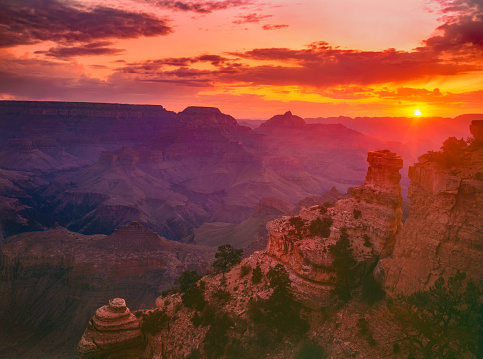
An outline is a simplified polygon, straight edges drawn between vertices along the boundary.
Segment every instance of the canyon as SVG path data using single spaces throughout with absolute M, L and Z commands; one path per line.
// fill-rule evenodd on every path
M 481 282 L 483 219 L 481 215 L 483 185 L 482 120 L 472 120 L 470 128 L 474 140 L 464 150 L 460 164 L 448 167 L 432 154 L 423 155 L 415 165 L 415 148 L 367 135 L 340 124 L 313 124 L 289 112 L 272 118 L 253 129 L 239 125 L 235 119 L 214 108 L 190 107 L 177 114 L 156 106 L 1 101 L 0 106 L 0 303 L 4 309 L 1 319 L 0 356 L 7 358 L 35 357 L 64 358 L 75 357 L 75 349 L 86 328 L 79 356 L 99 355 L 95 337 L 101 336 L 107 353 L 120 348 L 155 352 L 163 345 L 177 355 L 188 355 L 191 349 L 200 348 L 207 328 L 194 328 L 190 323 L 192 311 L 175 309 L 181 304 L 181 295 L 161 296 L 184 271 L 209 272 L 218 245 L 228 244 L 245 249 L 245 259 L 226 274 L 227 288 L 232 298 L 219 309 L 245 318 L 249 299 L 270 296 L 266 278 L 257 286 L 242 276 L 242 266 L 261 267 L 264 274 L 277 264 L 285 265 L 297 296 L 312 311 L 328 298 L 336 276 L 332 268 L 334 257 L 330 250 L 345 232 L 350 238 L 355 261 L 356 284 L 364 284 L 369 278 L 378 282 L 389 296 L 429 288 L 440 275 L 447 278 L 462 269 L 471 278 Z M 142 325 L 142 315 L 157 309 L 179 316 L 169 336 L 140 337 L 138 325 Z M 218 291 L 222 275 L 214 273 L 203 277 L 208 298 Z M 114 339 L 124 325 L 133 332 L 133 341 L 118 346 L 125 338 Z M 403 226 L 403 198 L 408 187 L 411 210 Z

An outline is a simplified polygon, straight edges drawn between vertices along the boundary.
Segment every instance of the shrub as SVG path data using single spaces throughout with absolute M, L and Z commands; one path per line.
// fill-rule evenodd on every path
M 181 293 L 184 293 L 196 285 L 196 284 L 201 278 L 196 271 L 184 271 L 180 277 L 176 279 L 175 284 L 177 284 Z
M 328 355 L 327 351 L 324 347 L 313 340 L 308 340 L 310 341 L 305 342 L 296 354 L 295 359 L 323 359 L 328 357 Z
M 263 275 L 261 268 L 259 263 L 257 263 L 256 267 L 253 269 L 252 276 L 251 280 L 253 284 L 258 284 L 261 282 Z
M 353 211 L 353 215 L 355 219 L 357 219 L 361 217 L 362 216 L 362 212 L 360 210 L 354 209 Z
M 249 274 L 252 269 L 252 267 L 250 265 L 246 264 L 241 266 L 240 277 L 241 278 L 245 277 L 248 273 Z
M 324 217 L 323 219 L 319 218 L 317 218 L 311 221 L 308 228 L 311 236 L 319 236 L 323 238 L 328 238 L 330 235 L 330 228 L 333 222 L 331 218 L 329 217 Z
M 202 359 L 203 357 L 199 349 L 195 348 L 193 348 L 191 352 L 184 358 L 187 359 Z
M 154 335 L 162 331 L 169 322 L 170 318 L 164 309 L 163 311 L 156 309 L 156 310 L 145 313 L 142 314 L 142 319 L 141 330 L 146 333 Z
M 201 325 L 201 318 L 197 311 L 196 311 L 192 318 L 191 319 L 192 324 L 196 327 L 199 327 L 197 326 Z
M 473 355 L 477 357 L 481 354 L 481 324 L 483 320 L 483 304 L 481 300 L 483 293 L 482 288 L 472 281 L 465 282 L 466 274 L 458 272 L 446 282 L 443 277 L 438 278 L 428 291 L 421 291 L 408 295 L 400 294 L 388 300 L 388 308 L 391 319 L 401 326 L 401 340 L 410 345 L 413 351 L 417 351 L 429 358 L 435 357 L 454 358 L 469 357 Z
M 201 313 L 200 320 L 201 318 L 201 325 L 206 326 L 211 324 L 214 320 L 216 314 L 216 310 L 212 305 L 208 304 L 207 304 Z
M 217 300 L 221 303 L 219 304 L 224 304 L 230 300 L 232 296 L 231 297 L 231 293 L 222 289 L 218 289 L 218 290 L 212 293 L 212 298 L 218 299 Z
M 363 237 L 364 241 L 363 245 L 367 247 L 371 247 L 372 245 L 371 240 L 370 242 L 370 237 L 366 234 L 364 234 Z
M 304 220 L 301 217 L 297 216 L 291 216 L 289 220 L 290 225 L 291 225 L 296 229 L 301 229 L 305 224 Z
M 327 207 L 324 205 L 320 205 L 315 208 L 321 213 L 319 214 L 326 214 L 327 212 Z
M 214 320 L 207 332 L 204 341 L 204 350 L 208 358 L 217 358 L 223 355 L 228 341 L 227 331 L 233 324 L 232 320 L 227 313 L 222 313 L 215 316 Z
M 206 302 L 204 297 L 204 293 L 199 286 L 195 286 L 190 289 L 183 294 L 181 298 L 182 300 L 183 305 L 184 305 L 189 308 L 199 310 L 197 311 L 201 311 L 204 309 Z
M 396 354 L 400 353 L 400 345 L 398 343 L 394 343 L 393 346 L 393 353 Z

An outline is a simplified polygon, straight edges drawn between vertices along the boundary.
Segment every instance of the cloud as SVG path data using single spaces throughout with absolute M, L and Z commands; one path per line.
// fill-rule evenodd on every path
M 249 23 L 258 23 L 264 19 L 272 17 L 274 15 L 260 15 L 255 13 L 251 13 L 251 14 L 236 16 L 240 20 L 235 20 L 231 23 L 239 25 Z
M 242 52 L 229 53 L 224 56 L 214 55 L 206 55 L 190 58 L 167 58 L 134 63 L 121 67 L 116 71 L 136 75 L 144 81 L 163 79 L 195 81 L 203 80 L 214 83 L 241 86 L 300 86 L 318 92 L 323 89 L 352 86 L 363 86 L 392 83 L 402 83 L 413 80 L 422 80 L 439 76 L 454 76 L 483 70 L 482 62 L 448 61 L 433 51 L 397 51 L 393 49 L 382 51 L 365 51 L 349 50 L 331 47 L 325 42 L 316 42 L 302 49 L 276 48 L 263 48 Z M 192 66 L 200 62 L 210 63 L 214 67 L 200 70 Z M 341 92 L 327 93 L 331 97 L 340 98 Z M 351 93 L 351 97 L 364 95 Z M 256 64 L 251 60 L 256 60 Z
M 283 28 L 289 27 L 289 25 L 283 24 L 279 24 L 275 25 L 267 24 L 262 27 L 264 31 L 265 30 L 277 30 Z
M 441 0 L 443 17 L 444 23 L 436 29 L 441 33 L 424 41 L 425 48 L 419 48 L 420 50 L 444 52 L 454 53 L 463 51 L 472 53 L 472 55 L 480 56 L 483 51 L 483 1 L 479 0 Z
M 55 47 L 51 48 L 47 51 L 36 51 L 33 53 L 39 54 L 43 54 L 47 56 L 64 59 L 79 56 L 88 56 L 111 55 L 118 55 L 126 50 L 107 47 L 113 43 L 105 40 L 101 42 L 95 42 L 83 45 L 70 47 Z
M 53 41 L 61 43 L 72 42 L 94 42 L 98 40 L 116 38 L 120 39 L 135 38 L 143 36 L 151 36 L 168 35 L 173 31 L 167 20 L 158 18 L 150 14 L 130 11 L 103 6 L 87 7 L 71 1 L 49 0 L 0 0 L 0 47 L 7 47 L 28 44 L 32 44 L 44 41 Z
M 213 1 L 189 1 L 167 0 L 146 0 L 146 2 L 161 8 L 173 10 L 175 11 L 192 12 L 203 14 L 211 13 L 214 11 L 224 10 L 232 8 L 237 7 L 253 4 L 255 2 L 251 0 L 235 0 Z

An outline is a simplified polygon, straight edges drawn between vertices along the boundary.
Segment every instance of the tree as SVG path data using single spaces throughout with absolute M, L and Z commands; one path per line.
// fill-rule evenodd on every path
M 301 307 L 295 298 L 291 286 L 291 282 L 288 273 L 283 265 L 277 264 L 275 267 L 271 268 L 267 274 L 269 281 L 269 285 L 273 290 L 272 294 L 265 303 L 264 308 L 267 322 L 269 323 L 281 333 L 284 334 L 291 332 L 304 332 L 309 329 L 307 322 L 300 317 L 300 311 Z
M 358 263 L 353 256 L 353 252 L 347 232 L 347 229 L 343 227 L 341 230 L 341 234 L 339 239 L 335 245 L 329 246 L 329 250 L 334 257 L 332 268 L 336 275 L 334 286 L 332 292 L 338 296 L 340 300 L 347 302 L 352 298 L 351 291 L 355 284 L 355 277 L 353 267 Z
M 458 271 L 455 275 L 449 279 L 446 285 L 444 278 L 440 277 L 428 291 L 421 291 L 408 295 L 400 294 L 388 300 L 388 308 L 391 319 L 402 327 L 401 340 L 407 343 L 416 351 L 422 354 L 424 358 L 462 358 L 472 354 L 478 357 L 481 353 L 481 340 L 483 313 L 483 305 L 481 299 L 483 293 L 481 287 L 471 281 L 464 285 L 466 274 Z
M 228 271 L 230 267 L 241 262 L 241 257 L 243 253 L 243 249 L 234 249 L 230 244 L 226 244 L 218 247 L 218 251 L 215 255 L 216 260 L 214 261 L 212 265 L 215 271 L 223 273 L 223 277 L 224 279 L 224 274 Z
M 190 289 L 194 286 L 195 286 L 199 279 L 201 279 L 201 278 L 196 271 L 184 271 L 180 277 L 176 279 L 175 284 L 177 284 L 179 287 L 180 292 L 184 293 Z

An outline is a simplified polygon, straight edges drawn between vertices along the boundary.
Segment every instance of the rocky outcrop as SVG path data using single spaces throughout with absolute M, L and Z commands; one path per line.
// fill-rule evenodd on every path
M 109 300 L 109 304 L 98 309 L 89 324 L 77 346 L 77 351 L 79 359 L 114 358 L 138 359 L 143 357 L 144 347 L 144 336 L 141 331 L 139 322 L 127 307 L 124 299 L 118 298 Z
M 385 285 L 387 293 L 408 293 L 429 288 L 439 276 L 449 277 L 459 270 L 467 273 L 468 277 L 481 281 L 483 276 L 483 211 L 483 148 L 476 143 L 482 132 L 483 121 L 473 121 L 471 131 L 475 138 L 475 145 L 467 147 L 465 157 L 457 166 L 449 168 L 425 155 L 420 157 L 420 161 L 409 168 L 409 174 L 411 182 L 408 196 L 411 202 L 411 208 L 409 216 L 396 240 L 396 244 L 392 258 L 384 259 L 379 267 L 381 274 L 385 279 Z
M 401 229 L 401 205 L 402 201 L 399 182 L 400 178 L 399 171 L 403 166 L 402 158 L 391 152 L 386 150 L 382 151 L 369 152 L 368 157 L 369 167 L 366 180 L 364 185 L 350 189 L 351 198 L 337 201 L 334 207 L 328 208 L 322 205 L 303 208 L 298 216 L 284 217 L 269 223 L 267 227 L 270 236 L 267 251 L 271 255 L 277 258 L 286 264 L 299 275 L 312 281 L 329 283 L 332 277 L 331 268 L 333 257 L 329 249 L 331 245 L 335 244 L 340 236 L 342 228 L 346 230 L 352 240 L 352 248 L 356 259 L 366 270 L 374 265 L 378 258 L 386 256 L 391 253 L 396 233 Z

